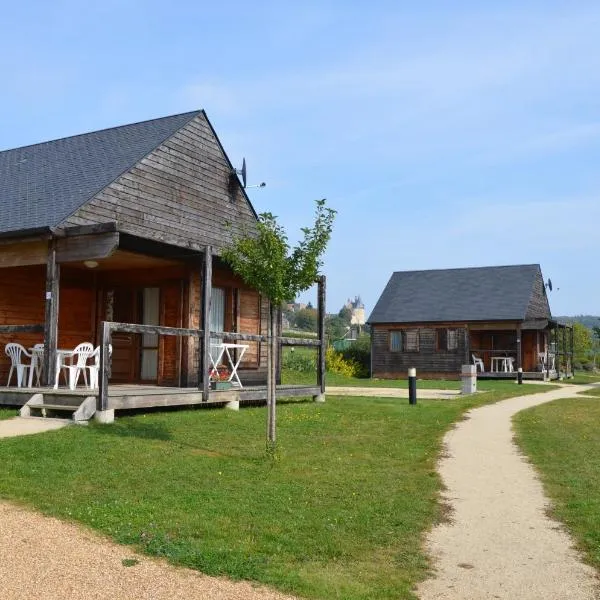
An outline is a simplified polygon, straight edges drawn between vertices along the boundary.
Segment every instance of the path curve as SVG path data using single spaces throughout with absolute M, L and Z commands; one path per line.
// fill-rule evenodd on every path
M 522 600 L 589 600 L 599 598 L 596 571 L 582 562 L 579 555 L 573 548 L 573 541 L 560 524 L 545 515 L 549 504 L 536 473 L 513 442 L 512 416 L 521 410 L 556 399 L 573 396 L 584 387 L 564 386 L 558 390 L 510 399 L 469 411 L 468 416 L 444 437 L 446 452 L 438 467 L 446 489 L 444 499 L 451 506 L 450 521 L 434 528 L 428 536 L 426 546 L 433 559 L 435 572 L 433 577 L 418 586 L 417 595 L 423 600 L 517 599 Z

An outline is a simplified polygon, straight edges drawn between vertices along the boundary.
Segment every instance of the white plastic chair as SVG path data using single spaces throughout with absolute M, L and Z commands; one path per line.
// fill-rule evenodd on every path
M 478 368 L 483 373 L 485 369 L 484 368 L 484 363 L 482 359 L 478 357 L 474 354 L 472 354 L 472 358 L 473 362 L 476 367 L 476 372 Z
M 44 343 L 38 343 L 33 346 L 32 351 L 32 365 L 34 365 L 37 386 L 39 387 L 41 380 L 41 374 L 43 366 L 43 358 L 45 346 Z
M 86 368 L 89 372 L 90 379 L 89 380 L 89 389 L 98 389 L 100 363 L 100 346 L 97 346 L 89 358 L 93 360 L 93 363 L 86 366 Z M 109 357 L 113 356 L 112 355 L 112 344 L 109 344 Z
M 17 379 L 17 387 L 23 387 L 27 382 L 27 370 L 31 368 L 31 364 L 26 364 L 21 361 L 23 355 L 31 359 L 32 355 L 20 344 L 16 343 L 6 344 L 5 351 L 6 355 L 12 360 L 7 383 L 7 387 L 9 386 L 13 371 L 16 369 Z
M 57 375 L 56 384 L 58 384 L 59 373 L 65 371 L 68 375 L 68 385 L 70 390 L 75 390 L 81 373 L 83 372 L 84 379 L 86 387 L 88 387 L 88 383 L 86 370 L 87 362 L 94 351 L 93 345 L 88 342 L 78 344 L 72 352 L 67 355 L 61 354 L 60 357 L 59 369 L 57 369 Z

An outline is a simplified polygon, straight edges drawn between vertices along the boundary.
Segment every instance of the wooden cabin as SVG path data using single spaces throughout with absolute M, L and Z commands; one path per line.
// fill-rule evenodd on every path
M 560 324 L 552 319 L 545 285 L 539 264 L 509 266 L 394 272 L 368 320 L 372 330 L 372 377 L 393 378 L 406 377 L 409 368 L 416 368 L 419 378 L 457 378 L 464 364 L 476 364 L 479 377 L 514 378 L 520 367 L 527 379 L 550 379 L 571 375 L 573 341 L 571 328 Z
M 84 340 L 101 345 L 103 328 L 109 333 L 112 350 L 109 383 L 130 391 L 105 400 L 102 409 L 202 402 L 208 400 L 209 341 L 245 336 L 247 348 L 238 370 L 245 391 L 237 390 L 232 398 L 262 399 L 265 393 L 247 387 L 265 384 L 268 302 L 234 274 L 218 256 L 234 235 L 253 229 L 258 217 L 204 111 L 195 111 L 0 152 L 0 200 L 4 209 L 0 214 L 0 347 L 14 340 L 27 348 L 36 343 L 45 343 L 44 386 L 49 387 L 53 380 L 56 349 L 73 347 Z M 25 391 L 11 388 L 0 393 L 0 403 L 23 404 Z M 0 381 L 6 382 L 10 363 L 3 351 L 0 355 Z

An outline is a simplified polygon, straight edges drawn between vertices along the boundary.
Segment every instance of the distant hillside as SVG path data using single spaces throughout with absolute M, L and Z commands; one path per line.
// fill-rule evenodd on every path
M 562 323 L 570 324 L 576 322 L 580 323 L 591 329 L 594 327 L 600 327 L 600 316 L 586 315 L 577 315 L 575 316 L 561 316 L 555 317 L 556 320 Z

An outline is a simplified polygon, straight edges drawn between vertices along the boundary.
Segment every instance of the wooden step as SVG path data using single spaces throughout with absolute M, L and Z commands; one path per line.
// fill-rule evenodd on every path
M 33 404 L 28 406 L 29 408 L 38 410 L 43 409 L 48 409 L 58 411 L 68 411 L 73 412 L 77 410 L 79 406 L 66 405 L 52 404 Z

